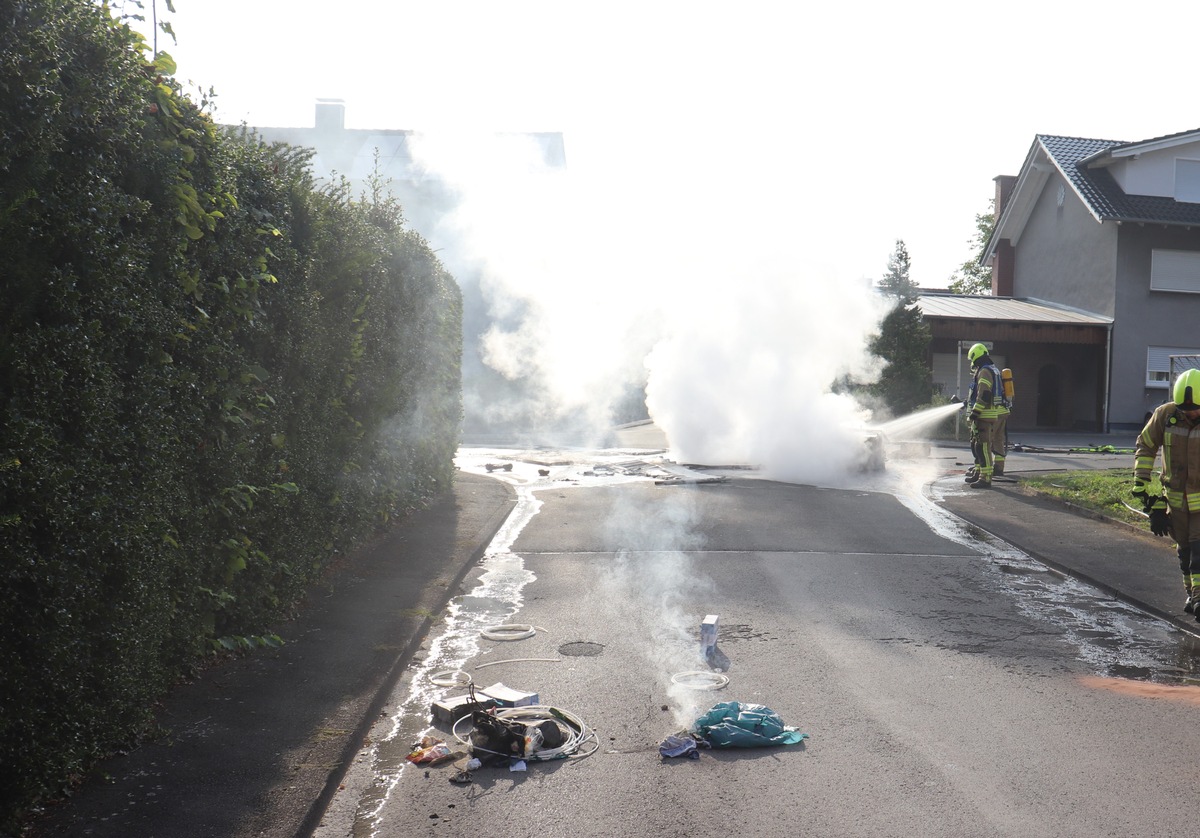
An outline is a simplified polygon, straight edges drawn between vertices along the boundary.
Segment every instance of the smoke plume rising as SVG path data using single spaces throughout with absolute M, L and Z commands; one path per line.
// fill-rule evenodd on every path
M 668 168 L 659 182 L 642 179 L 634 184 L 546 165 L 534 141 L 517 135 L 469 142 L 441 137 L 421 137 L 412 147 L 423 165 L 453 185 L 461 199 L 442 229 L 462 258 L 474 260 L 491 320 L 479 343 L 486 364 L 507 378 L 527 382 L 525 394 L 538 400 L 538 414 L 578 422 L 592 442 L 604 439 L 615 407 L 631 384 L 645 386 L 648 415 L 666 432 L 674 458 L 689 462 L 753 464 L 782 479 L 823 482 L 845 473 L 860 454 L 862 431 L 870 413 L 848 396 L 833 392 L 833 382 L 846 376 L 870 381 L 879 367 L 866 348 L 888 305 L 866 280 L 841 277 L 835 267 L 810 264 L 803 257 L 806 230 L 791 228 L 783 210 L 757 209 L 756 193 L 746 193 L 735 210 L 706 204 Z
M 703 540 L 696 530 L 698 516 L 692 492 L 669 490 L 655 495 L 654 503 L 635 502 L 626 492 L 617 495 L 606 523 L 609 542 L 622 545 L 615 559 L 602 569 L 600 592 L 611 611 L 611 619 L 629 627 L 626 636 L 638 644 L 638 650 L 656 673 L 669 699 L 676 727 L 687 728 L 711 702 L 711 694 L 675 684 L 671 679 L 672 674 L 705 668 L 699 649 L 699 627 L 706 607 L 710 607 L 718 594 L 711 579 L 700 572 L 697 562 L 687 551 L 700 550 Z

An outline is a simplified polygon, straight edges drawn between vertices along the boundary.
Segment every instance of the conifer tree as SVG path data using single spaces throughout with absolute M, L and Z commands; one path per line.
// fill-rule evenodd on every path
M 910 277 L 911 261 L 904 241 L 897 240 L 895 249 L 889 259 L 887 272 L 877 285 L 882 292 L 895 298 L 895 305 L 881 323 L 879 334 L 871 341 L 871 351 L 886 362 L 878 381 L 873 387 L 874 394 L 894 416 L 906 415 L 931 402 L 932 394 L 932 374 L 927 354 L 931 339 L 930 328 L 924 323 L 921 311 L 916 304 L 919 287 Z

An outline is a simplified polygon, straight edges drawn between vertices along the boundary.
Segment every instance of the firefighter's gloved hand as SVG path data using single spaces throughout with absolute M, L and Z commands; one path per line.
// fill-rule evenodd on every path
M 1148 514 L 1156 504 L 1165 510 L 1166 506 L 1165 499 L 1160 495 L 1155 497 L 1151 497 L 1148 492 L 1148 482 L 1145 478 L 1135 477 L 1132 493 L 1132 497 L 1141 503 L 1142 510 Z
M 1171 527 L 1168 513 L 1166 509 L 1160 508 L 1156 508 L 1151 511 L 1149 515 L 1149 522 L 1151 531 L 1155 536 L 1172 535 Z

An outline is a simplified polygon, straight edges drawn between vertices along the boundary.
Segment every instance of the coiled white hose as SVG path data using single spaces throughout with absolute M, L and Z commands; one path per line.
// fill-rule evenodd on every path
M 721 689 L 729 683 L 729 678 L 723 674 L 699 670 L 679 672 L 671 677 L 672 683 L 686 687 L 711 691 Z
M 447 670 L 433 673 L 428 676 L 430 681 L 437 686 L 448 687 L 464 687 L 472 684 L 472 679 L 471 675 L 461 670 Z
M 576 754 L 582 748 L 590 743 L 592 747 L 585 753 L 577 754 L 581 758 L 589 756 L 597 750 L 599 745 L 596 735 L 576 714 L 547 705 L 529 705 L 519 707 L 499 708 L 494 711 L 495 716 L 531 726 L 546 720 L 553 721 L 569 732 L 560 747 L 540 749 L 533 754 L 524 756 L 525 761 L 539 762 L 566 758 Z M 469 730 L 462 734 L 458 727 L 465 721 L 470 722 L 470 714 L 455 721 L 451 732 L 460 743 L 470 747 Z
M 534 636 L 536 632 L 535 626 L 524 624 L 503 624 L 484 628 L 480 633 L 486 639 L 498 641 L 514 641 Z

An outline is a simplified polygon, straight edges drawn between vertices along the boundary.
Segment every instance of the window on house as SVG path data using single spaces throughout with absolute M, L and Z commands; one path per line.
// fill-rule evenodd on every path
M 1192 293 L 1200 293 L 1200 251 L 1187 251 L 1154 249 L 1151 254 L 1151 290 Z
M 1169 388 L 1172 379 L 1171 364 L 1171 356 L 1200 356 L 1200 348 L 1163 347 L 1159 346 L 1148 346 L 1147 351 L 1147 363 L 1146 386 L 1156 388 Z
M 1200 160 L 1176 159 L 1174 199 L 1179 202 L 1200 203 Z

